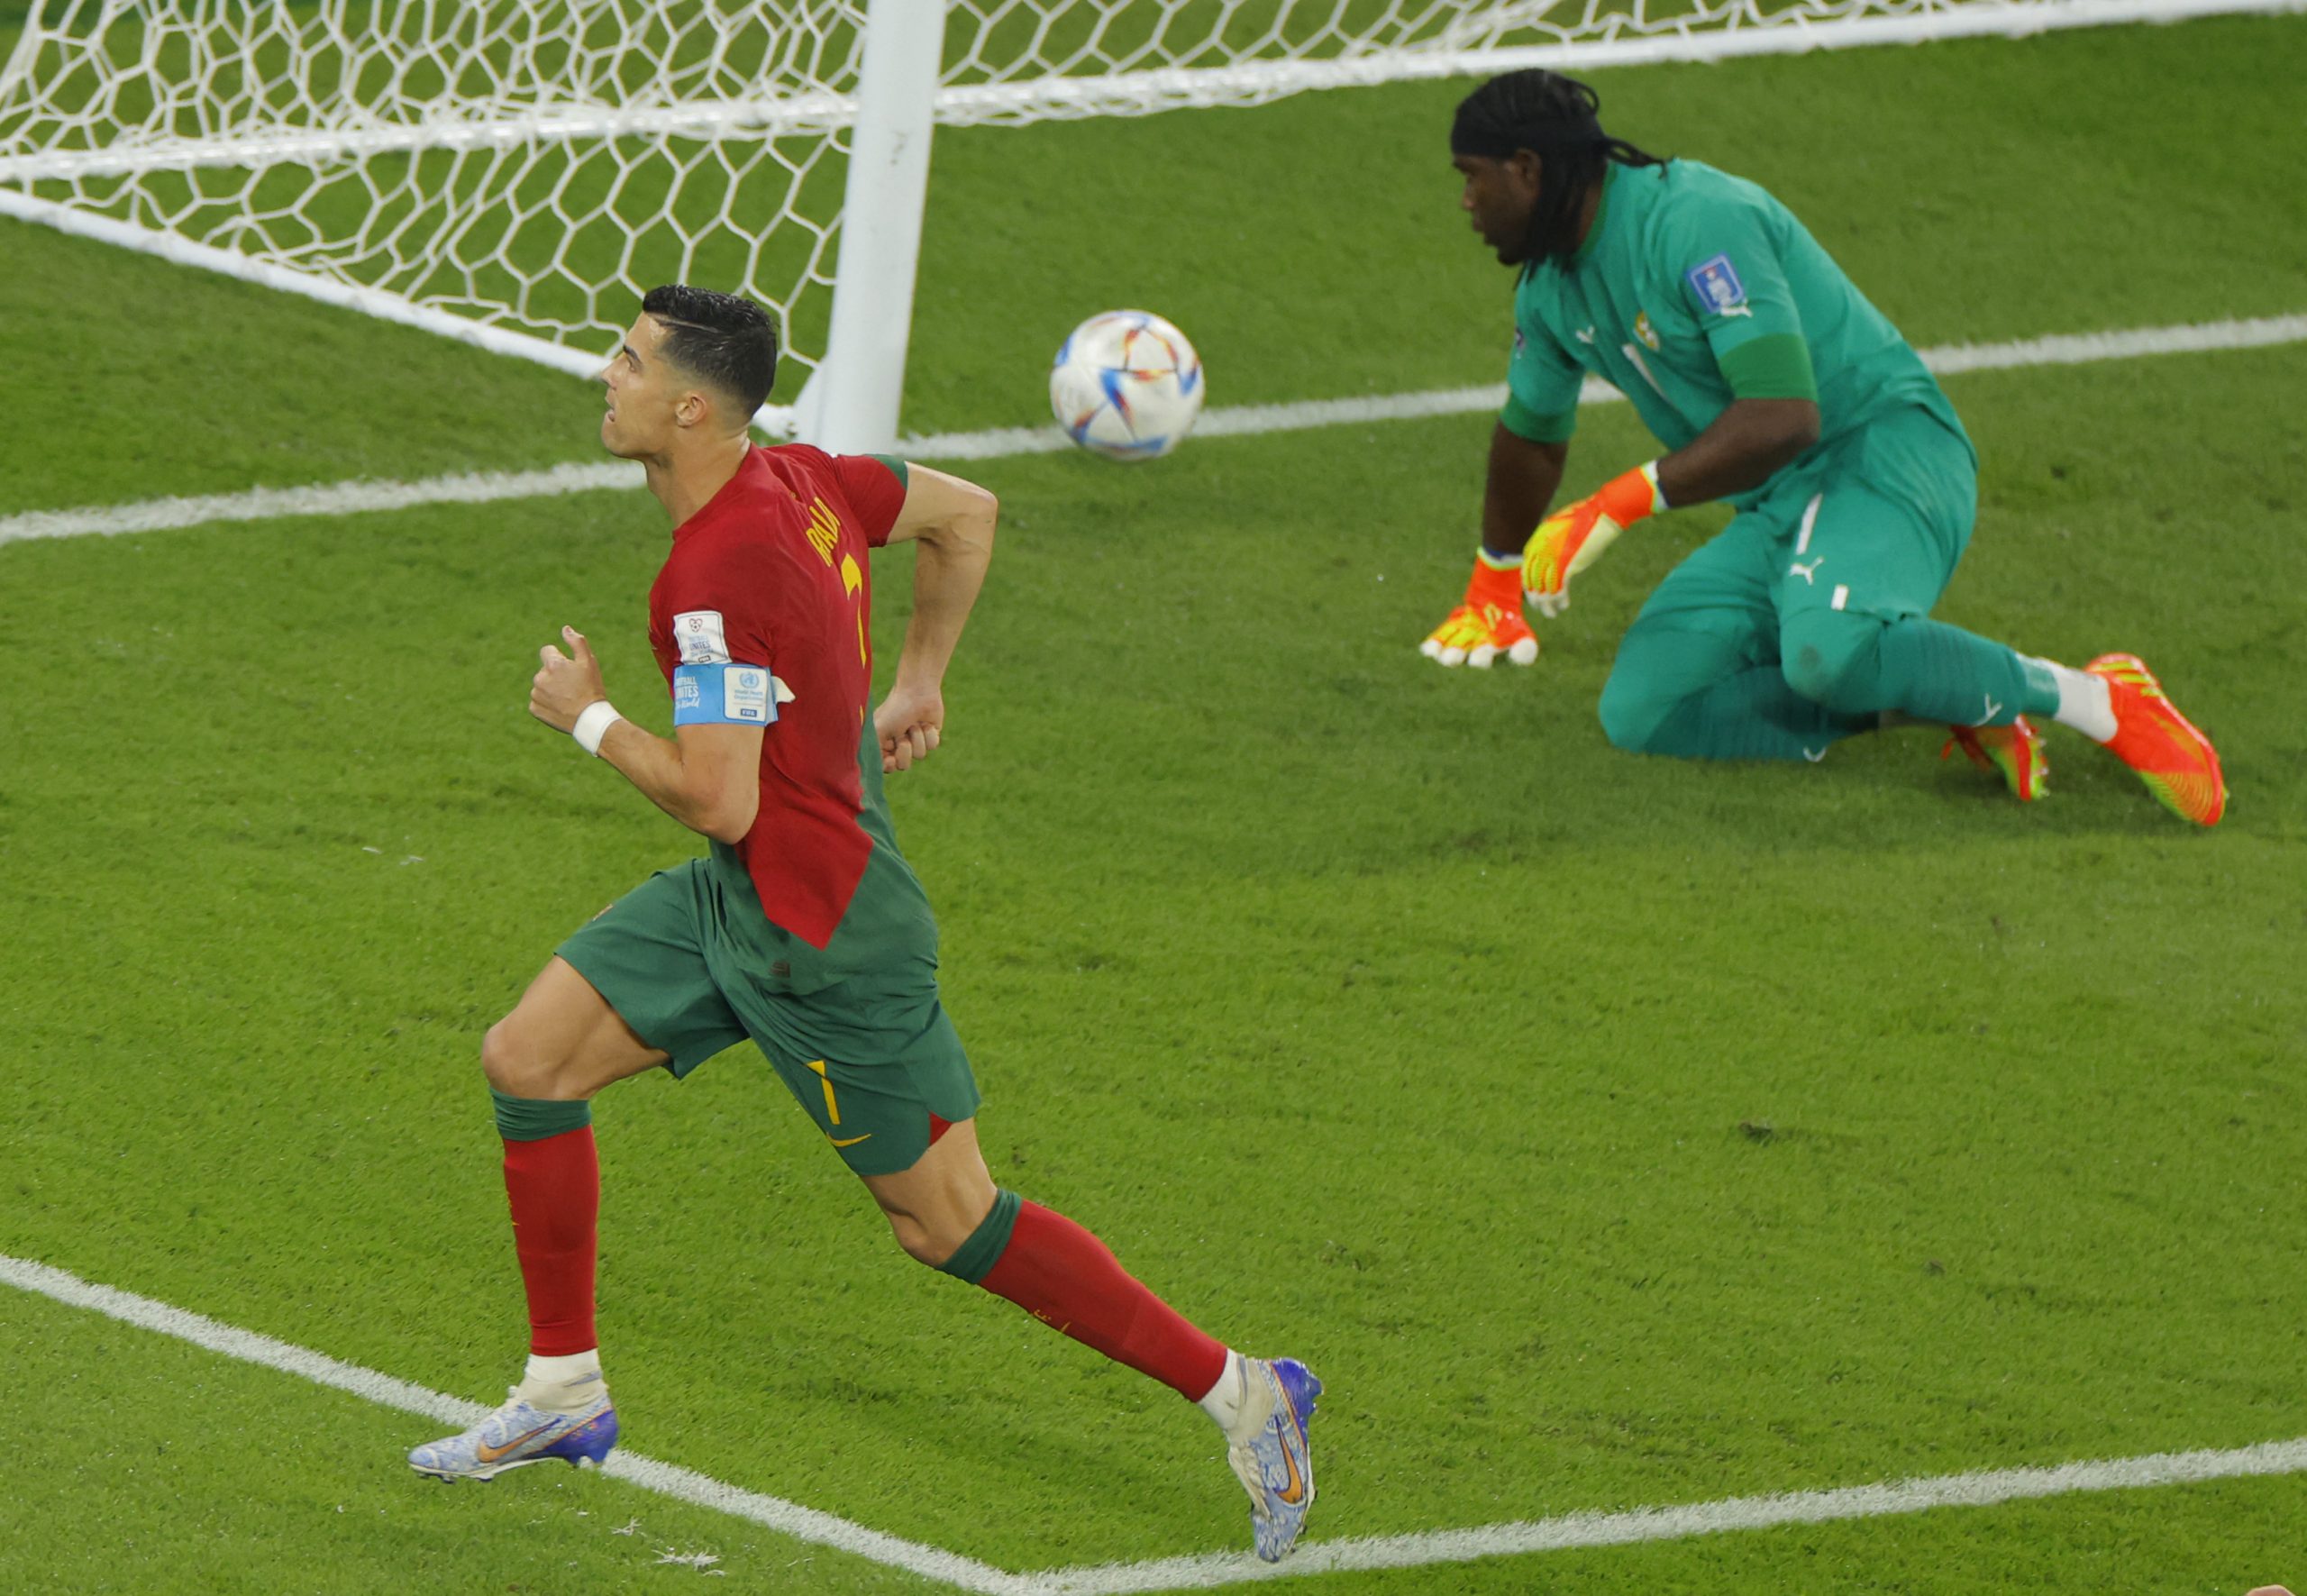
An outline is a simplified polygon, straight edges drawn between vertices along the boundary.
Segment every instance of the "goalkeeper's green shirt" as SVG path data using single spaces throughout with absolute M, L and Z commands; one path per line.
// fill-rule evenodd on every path
M 1500 419 L 1508 429 L 1534 442 L 1566 442 L 1575 427 L 1578 391 L 1589 372 L 1625 392 L 1653 433 L 1672 451 L 1687 446 L 1736 398 L 1813 398 L 1821 409 L 1821 438 L 1811 452 L 1781 470 L 1781 478 L 1828 451 L 1875 417 L 1905 406 L 1924 408 L 1969 444 L 1949 403 L 1913 348 L 1855 286 L 1791 212 L 1760 187 L 1688 159 L 1650 168 L 1608 166 L 1603 199 L 1587 239 L 1568 268 L 1549 262 L 1525 267 L 1517 287 L 1509 401 Z M 1742 506 L 1764 497 L 1772 482 L 1730 501 Z

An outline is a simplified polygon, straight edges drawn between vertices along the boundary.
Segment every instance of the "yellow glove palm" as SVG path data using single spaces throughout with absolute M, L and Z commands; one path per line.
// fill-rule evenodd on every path
M 1665 506 L 1656 486 L 1655 463 L 1619 476 L 1591 495 L 1554 513 L 1542 521 L 1525 547 L 1521 580 L 1526 603 L 1549 619 L 1567 607 L 1567 581 L 1593 563 L 1624 529 Z

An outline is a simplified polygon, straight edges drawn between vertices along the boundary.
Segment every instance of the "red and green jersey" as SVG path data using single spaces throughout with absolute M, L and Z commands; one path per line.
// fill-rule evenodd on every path
M 752 448 L 734 478 L 673 533 L 673 548 L 650 591 L 650 642 L 674 696 L 674 724 L 762 724 L 759 810 L 749 832 L 730 850 L 716 844 L 715 859 L 741 864 L 770 922 L 821 952 L 834 938 L 880 848 L 917 900 L 919 889 L 898 855 L 881 797 L 878 757 L 864 770 L 871 684 L 870 550 L 886 542 L 907 491 L 897 469 L 875 456 L 835 457 L 805 445 Z

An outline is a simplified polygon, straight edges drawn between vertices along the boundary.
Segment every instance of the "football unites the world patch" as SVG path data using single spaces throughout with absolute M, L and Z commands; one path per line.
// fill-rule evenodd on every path
M 1727 252 L 1714 256 L 1686 271 L 1685 279 L 1702 311 L 1716 315 L 1752 315 L 1746 302 L 1746 292 Z
M 718 664 L 685 664 L 676 667 L 671 688 L 674 725 L 769 725 L 778 718 L 777 704 L 790 701 L 795 695 L 763 667 L 723 662 Z

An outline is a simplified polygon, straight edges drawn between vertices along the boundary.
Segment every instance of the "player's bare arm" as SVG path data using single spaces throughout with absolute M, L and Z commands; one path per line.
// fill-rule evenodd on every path
M 1523 552 L 1521 583 L 1527 605 L 1549 619 L 1568 606 L 1568 580 L 1593 563 L 1623 530 L 1662 510 L 1701 503 L 1756 488 L 1819 442 L 1820 416 L 1816 404 L 1809 399 L 1758 398 L 1733 400 L 1689 445 L 1608 481 L 1596 492 L 1545 517 Z
M 1730 497 L 1758 487 L 1817 443 L 1820 433 L 1820 412 L 1815 401 L 1797 398 L 1748 398 L 1733 400 L 1687 447 L 1660 458 L 1656 467 L 1658 485 L 1668 504 L 1682 507 Z
M 883 752 L 885 772 L 902 771 L 940 744 L 944 715 L 942 695 L 943 677 L 989 567 L 998 512 L 997 497 L 978 484 L 918 465 L 907 466 L 907 494 L 887 541 L 916 543 L 912 610 L 890 691 L 875 711 L 875 727 Z
M 1512 664 L 1527 665 L 1536 661 L 1539 643 L 1521 614 L 1519 581 L 1523 548 L 1559 488 L 1567 457 L 1567 442 L 1532 442 L 1501 423 L 1494 426 L 1488 458 L 1480 541 L 1475 564 L 1462 601 L 1420 644 L 1420 652 L 1447 668 L 1464 664 L 1484 670 L 1501 655 Z
M 1482 530 L 1482 547 L 1499 558 L 1518 561 L 1533 529 L 1541 522 L 1559 488 L 1567 461 L 1568 443 L 1535 442 L 1520 437 L 1501 424 L 1494 426 L 1489 452 Z
M 763 728 L 758 725 L 701 725 L 679 726 L 672 739 L 657 737 L 610 711 L 599 664 L 584 635 L 571 627 L 562 628 L 570 654 L 549 643 L 540 650 L 540 665 L 531 685 L 530 713 L 556 731 L 575 734 L 588 711 L 607 716 L 596 734 L 598 756 L 614 766 L 658 807 L 687 827 L 715 840 L 734 844 L 751 829 L 759 804 L 758 774 Z
M 1819 409 L 1813 400 L 1798 398 L 1735 398 L 1689 445 L 1606 483 L 1599 491 L 1548 516 L 1531 537 L 1524 552 L 1522 583 L 1527 603 L 1546 617 L 1557 616 L 1568 606 L 1568 579 L 1591 564 L 1622 530 L 1666 507 L 1702 503 L 1758 487 L 1819 442 Z

